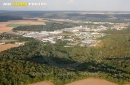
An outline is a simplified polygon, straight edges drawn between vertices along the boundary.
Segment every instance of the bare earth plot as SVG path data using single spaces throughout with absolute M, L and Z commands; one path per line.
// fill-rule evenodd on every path
M 13 31 L 12 30 L 13 27 L 7 27 L 5 26 L 11 23 L 12 22 L 0 22 L 0 33 L 7 32 Z
M 0 45 L 0 52 L 14 47 L 18 47 L 18 45 L 12 44 L 6 44 L 4 45 Z
M 86 79 L 77 81 L 76 81 L 65 85 L 119 85 L 117 84 L 107 81 L 103 79 L 91 78 Z M 33 84 L 29 84 L 32 85 L 54 85 L 52 84 L 51 83 L 47 81 L 42 81 L 44 82 L 40 82 Z M 129 84 L 128 83 L 128 85 L 129 85 Z
M 93 78 L 89 78 L 87 79 L 81 80 L 67 84 L 65 85 L 118 85 L 113 83 L 112 83 L 108 81 L 101 79 Z
M 7 32 L 11 32 L 13 27 L 4 27 L 0 28 L 0 33 Z
M 40 22 L 31 20 L 17 20 L 16 22 L 16 19 L 14 23 L 11 24 L 23 24 L 36 25 L 45 25 L 45 23 L 44 22 Z
M 42 81 L 44 82 L 40 82 L 33 84 L 28 84 L 31 85 L 54 85 L 48 81 Z
M 18 25 L 16 24 L 20 25 L 21 23 L 21 25 L 25 24 L 32 25 L 45 25 L 45 22 L 43 21 L 37 22 L 39 21 L 29 20 L 10 20 L 12 21 L 4 22 L 0 22 L 0 33 L 7 32 L 11 32 L 13 28 L 14 27 L 8 27 L 7 25 L 15 24 Z

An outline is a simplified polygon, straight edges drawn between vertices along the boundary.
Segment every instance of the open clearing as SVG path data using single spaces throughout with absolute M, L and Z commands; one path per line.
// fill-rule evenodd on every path
M 4 45 L 0 45 L 0 52 L 14 47 L 18 47 L 18 45 L 12 44 L 6 44 Z
M 93 78 L 89 78 L 85 79 L 77 81 L 67 84 L 65 85 L 119 85 L 114 83 L 113 83 L 103 79 Z M 31 85 L 54 85 L 48 81 L 44 81 L 42 82 L 35 83 L 33 84 L 28 84 Z M 124 84 L 126 85 L 130 85 L 130 84 Z
M 87 79 L 81 80 L 67 84 L 65 85 L 118 85 L 111 82 L 101 79 L 93 78 L 89 78 Z
M 28 84 L 31 85 L 54 85 L 48 81 L 42 81 L 44 82 L 40 82 L 33 84 Z
M 28 20 L 10 20 L 12 21 L 4 22 L 0 22 L 0 33 L 7 32 L 11 32 L 14 26 L 19 26 L 22 25 L 20 26 L 25 25 L 45 25 L 45 24 L 44 20 L 42 23 L 42 21 L 38 22 L 40 21 Z M 8 26 L 9 26 L 9 27 L 8 28 Z

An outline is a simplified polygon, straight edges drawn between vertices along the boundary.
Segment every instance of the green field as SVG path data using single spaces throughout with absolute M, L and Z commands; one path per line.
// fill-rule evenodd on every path
M 7 27 L 14 27 L 23 26 L 30 25 L 28 24 L 8 24 Z

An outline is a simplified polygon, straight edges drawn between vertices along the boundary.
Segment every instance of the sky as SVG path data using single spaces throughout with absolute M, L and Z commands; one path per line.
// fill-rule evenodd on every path
M 60 10 L 77 11 L 130 11 L 130 0 L 0 0 L 0 10 L 47 10 L 45 11 L 49 10 L 47 11 L 51 10 L 55 10 L 60 11 Z M 11 3 L 13 2 L 22 2 L 35 3 L 33 2 L 38 3 L 45 3 L 48 5 L 45 7 L 39 7 L 39 8 L 35 6 L 36 7 L 29 8 L 23 7 L 19 8 L 21 7 L 15 7 L 3 6 L 3 3 Z

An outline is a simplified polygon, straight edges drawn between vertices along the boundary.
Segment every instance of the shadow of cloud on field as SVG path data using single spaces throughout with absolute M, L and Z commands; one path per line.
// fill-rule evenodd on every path
M 106 64 L 99 62 L 101 63 L 94 62 L 96 61 L 91 61 L 82 63 L 70 60 L 70 59 L 63 58 L 53 57 L 37 56 L 35 57 L 26 59 L 26 61 L 32 62 L 38 64 L 44 64 L 60 68 L 63 68 L 70 71 L 74 71 L 75 72 L 80 71 L 85 72 L 83 71 L 92 72 L 97 72 L 106 73 L 112 75 L 112 76 L 117 75 L 119 76 L 114 76 L 118 78 L 123 78 L 122 74 L 130 74 L 130 73 L 121 69 L 116 68 L 112 66 L 110 66 Z
M 40 56 L 36 56 L 36 57 L 26 59 L 24 60 L 28 61 L 39 64 L 44 64 L 56 67 L 61 68 L 67 69 L 68 70 L 72 70 L 73 69 L 74 71 L 74 67 L 75 68 L 81 64 L 81 63 L 74 61 L 73 61 L 69 59 L 64 58 L 52 57 L 47 57 L 43 56 L 45 57 Z

